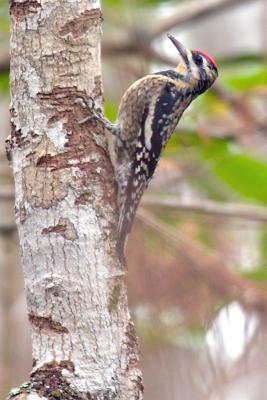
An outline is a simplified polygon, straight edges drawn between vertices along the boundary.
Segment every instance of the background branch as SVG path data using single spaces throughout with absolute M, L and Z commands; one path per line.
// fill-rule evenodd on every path
M 188 268 L 203 277 L 207 283 L 225 298 L 229 300 L 238 300 L 246 309 L 260 312 L 266 314 L 267 310 L 267 293 L 255 284 L 241 277 L 237 274 L 230 270 L 223 260 L 221 256 L 214 251 L 208 251 L 204 246 L 190 238 L 185 234 L 162 223 L 160 219 L 154 216 L 149 212 L 139 207 L 138 213 L 138 217 L 144 224 L 164 238 L 167 245 L 177 251 L 178 255 L 186 259 Z
M 254 1 L 252 0 L 203 0 L 199 1 L 197 0 L 193 0 L 180 7 L 179 6 L 179 11 L 169 18 L 165 18 L 162 22 L 158 20 L 151 29 L 153 38 L 164 33 L 172 29 L 180 28 L 182 26 L 186 24 L 195 23 L 203 18 L 208 18 L 230 7 L 235 6 L 239 4 L 243 4 Z
M 206 199 L 197 199 L 193 201 L 183 201 L 172 196 L 154 196 L 147 193 L 142 200 L 141 206 L 152 207 L 165 207 L 177 210 L 183 212 L 191 212 L 221 217 L 236 218 L 267 223 L 267 208 L 265 207 L 244 204 L 232 203 L 222 203 L 216 202 Z

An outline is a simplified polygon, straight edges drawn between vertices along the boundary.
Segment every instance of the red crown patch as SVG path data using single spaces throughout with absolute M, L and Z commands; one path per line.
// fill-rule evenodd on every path
M 196 50 L 196 52 L 203 56 L 207 59 L 217 68 L 218 66 L 215 60 L 209 55 L 202 51 L 198 50 Z

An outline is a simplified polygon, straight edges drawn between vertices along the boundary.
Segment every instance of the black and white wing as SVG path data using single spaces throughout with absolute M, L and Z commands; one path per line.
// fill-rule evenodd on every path
M 165 80 L 161 81 L 161 86 L 156 100 L 150 99 L 146 107 L 144 107 L 139 134 L 136 143 L 136 149 L 131 167 L 131 171 L 127 185 L 123 204 L 121 204 L 118 227 L 118 248 L 119 254 L 123 254 L 124 247 L 127 236 L 131 229 L 133 222 L 136 210 L 143 194 L 153 176 L 162 151 L 169 138 L 176 126 L 181 113 L 179 111 L 179 106 L 182 100 L 181 94 L 178 90 L 175 82 L 165 76 Z

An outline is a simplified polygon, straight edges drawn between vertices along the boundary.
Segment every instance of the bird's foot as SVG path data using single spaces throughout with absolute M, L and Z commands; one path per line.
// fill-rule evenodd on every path
M 107 119 L 105 117 L 102 113 L 102 109 L 101 108 L 97 108 L 94 99 L 91 97 L 86 98 L 81 96 L 75 100 L 75 103 L 80 105 L 83 109 L 87 110 L 88 114 L 87 116 L 77 122 L 80 124 L 83 124 L 93 119 L 100 121 L 105 129 L 109 131 L 112 135 L 116 135 L 118 131 L 117 125 L 112 123 Z
M 80 105 L 83 109 L 87 110 L 89 115 L 78 121 L 79 124 L 83 124 L 90 120 L 94 119 L 101 120 L 99 121 L 103 122 L 103 117 L 101 114 L 101 110 L 96 108 L 96 105 L 94 99 L 91 97 L 86 98 L 81 96 L 82 97 L 78 97 L 75 101 L 75 103 Z

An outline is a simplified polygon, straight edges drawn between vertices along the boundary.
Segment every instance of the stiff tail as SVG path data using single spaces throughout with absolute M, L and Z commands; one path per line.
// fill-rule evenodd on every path
M 133 214 L 129 220 L 130 215 L 125 213 L 125 207 L 123 206 L 121 211 L 120 213 L 118 225 L 118 236 L 117 249 L 120 261 L 124 264 L 126 264 L 125 260 L 125 256 L 124 254 L 129 232 L 130 232 L 133 220 Z
M 130 233 L 133 224 L 136 211 L 139 203 L 139 198 L 137 201 L 130 203 L 131 205 L 128 204 L 128 201 L 121 207 L 118 224 L 117 233 L 118 231 L 118 236 L 117 249 L 119 257 L 122 263 L 125 263 L 125 258 L 124 253 L 129 233 Z

